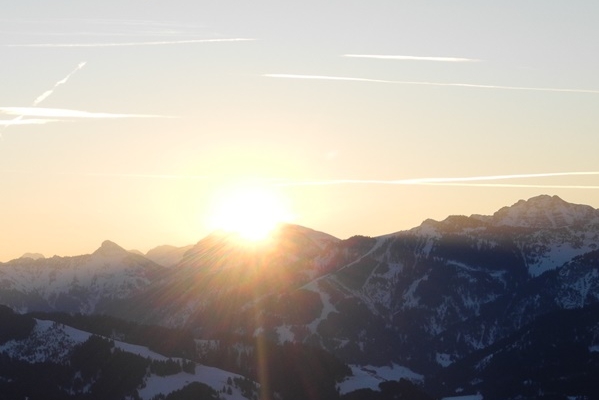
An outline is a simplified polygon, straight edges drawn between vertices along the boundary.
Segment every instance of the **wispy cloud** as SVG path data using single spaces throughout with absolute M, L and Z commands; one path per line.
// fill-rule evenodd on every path
M 107 113 L 91 112 L 78 110 L 51 108 L 29 107 L 0 107 L 0 113 L 11 115 L 15 115 L 19 117 L 67 118 L 77 118 L 100 119 L 133 118 L 178 118 L 173 116 L 142 114 L 129 114 Z
M 48 48 L 75 48 L 88 47 L 86 48 L 95 47 L 121 47 L 144 46 L 154 46 L 167 45 L 188 44 L 209 43 L 218 42 L 231 42 L 252 41 L 257 40 L 252 38 L 217 38 L 213 39 L 198 39 L 176 40 L 150 41 L 123 42 L 101 43 L 47 43 L 25 44 L 8 44 L 3 46 L 8 47 L 25 47 Z
M 585 172 L 557 172 L 553 173 L 519 174 L 465 177 L 447 177 L 425 178 L 417 178 L 393 180 L 371 180 L 349 179 L 326 180 L 314 181 L 291 181 L 278 183 L 278 186 L 315 186 L 338 185 L 425 185 L 448 186 L 492 187 L 546 188 L 588 189 L 599 189 L 599 185 L 564 185 L 540 184 L 488 183 L 492 181 L 513 180 L 522 179 L 558 177 L 589 176 L 594 176 L 599 175 L 599 171 L 589 171 Z
M 466 83 L 450 83 L 419 81 L 406 81 L 384 80 L 353 77 L 334 76 L 318 75 L 285 74 L 263 74 L 262 77 L 277 78 L 315 80 L 344 81 L 356 82 L 379 83 L 403 85 L 437 86 L 440 87 L 459 87 L 464 88 L 487 89 L 509 90 L 530 91 L 554 92 L 573 93 L 599 94 L 599 90 L 589 89 L 556 88 L 538 87 L 507 86 L 497 85 L 472 84 Z
M 422 61 L 445 62 L 480 62 L 480 59 L 476 59 L 455 57 L 435 57 L 417 56 L 395 55 L 380 55 L 358 54 L 345 54 L 344 57 L 359 58 L 380 59 L 389 60 L 412 61 Z

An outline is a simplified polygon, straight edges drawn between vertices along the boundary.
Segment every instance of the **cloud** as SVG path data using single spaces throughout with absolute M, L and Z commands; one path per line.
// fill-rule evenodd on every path
M 480 62 L 480 59 L 476 59 L 453 57 L 427 57 L 417 56 L 395 55 L 377 55 L 355 54 L 345 54 L 344 57 L 359 58 L 382 59 L 390 60 L 413 61 L 422 61 L 445 62 Z
M 554 88 L 532 87 L 508 86 L 459 83 L 449 83 L 418 81 L 401 81 L 385 80 L 351 77 L 315 75 L 289 74 L 263 74 L 262 77 L 277 78 L 316 80 L 345 81 L 356 82 L 379 83 L 406 85 L 434 86 L 443 87 L 456 87 L 482 89 L 516 90 L 525 91 L 561 92 L 568 93 L 576 93 L 599 94 L 599 90 L 585 89 Z
M 223 42 L 229 42 L 252 41 L 257 40 L 252 38 L 221 38 L 219 39 L 194 39 L 182 40 L 160 41 L 132 42 L 97 43 L 48 43 L 26 44 L 8 44 L 3 46 L 8 47 L 17 47 L 58 48 L 103 47 L 120 47 L 143 46 L 173 45 L 180 44 L 193 44 L 200 43 Z
M 487 187 L 508 187 L 531 188 L 555 188 L 578 189 L 599 189 L 598 185 L 555 185 L 533 184 L 493 183 L 487 183 L 491 181 L 510 180 L 517 179 L 536 178 L 578 176 L 590 176 L 599 175 L 599 171 L 591 171 L 587 172 L 566 172 L 526 174 L 499 175 L 467 177 L 448 177 L 426 178 L 419 178 L 392 180 L 365 180 L 347 179 L 312 181 L 292 181 L 279 183 L 278 186 L 315 186 L 338 185 L 417 185 L 450 186 Z
M 176 118 L 178 117 L 160 115 L 142 114 L 128 114 L 106 113 L 91 112 L 85 111 L 66 109 L 32 107 L 0 107 L 0 113 L 11 115 L 15 115 L 19 117 L 28 117 L 59 118 L 76 118 L 99 119 L 133 118 Z

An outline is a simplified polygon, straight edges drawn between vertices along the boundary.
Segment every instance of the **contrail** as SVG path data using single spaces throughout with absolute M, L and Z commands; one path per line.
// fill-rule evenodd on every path
M 348 179 L 317 181 L 289 181 L 279 178 L 274 178 L 262 180 L 274 186 L 282 187 L 301 186 L 354 185 L 405 185 L 438 186 L 481 187 L 526 188 L 561 189 L 599 189 L 599 185 L 566 185 L 542 184 L 487 183 L 489 181 L 495 181 L 515 179 L 578 176 L 594 176 L 599 175 L 599 171 L 589 171 L 587 172 L 567 172 L 524 174 L 463 177 L 419 178 L 392 180 L 362 180 Z M 121 174 L 87 173 L 86 176 L 136 178 L 165 179 L 218 180 L 216 176 L 201 175 L 144 174 Z
M 421 178 L 402 180 L 397 182 L 412 183 L 440 183 L 461 182 L 478 181 L 501 180 L 514 179 L 533 178 L 569 176 L 599 175 L 599 171 L 591 171 L 587 172 L 565 172 L 547 173 L 525 174 L 498 175 L 488 176 L 462 177 L 436 178 Z
M 221 39 L 190 39 L 186 40 L 164 41 L 131 42 L 101 43 L 49 43 L 27 44 L 13 44 L 3 45 L 6 47 L 27 47 L 60 48 L 91 47 L 118 47 L 141 46 L 152 46 L 163 45 L 184 44 L 205 43 L 218 42 L 228 42 L 251 41 L 257 40 L 252 38 L 223 38 Z
M 323 80 L 346 81 L 364 82 L 379 83 L 399 83 L 398 81 L 394 81 L 373 79 L 366 78 L 346 77 L 335 76 L 313 75 L 287 74 L 263 74 L 262 77 L 279 78 L 299 79 L 314 80 Z
M 12 120 L 0 120 L 0 126 L 5 127 L 12 125 L 36 125 L 45 124 L 51 122 L 56 122 L 56 120 L 50 119 L 28 119 L 24 120 L 22 119 L 23 115 L 20 115 L 20 116 Z
M 48 90 L 34 100 L 32 107 L 36 107 L 43 101 L 52 94 L 57 87 L 67 82 L 70 77 L 76 72 L 85 66 L 86 62 L 85 61 L 79 63 L 75 69 L 71 72 L 64 78 L 60 80 L 49 90 Z M 24 116 L 22 113 L 15 118 L 4 125 L 0 131 L 0 140 L 2 137 L 2 133 L 9 127 L 20 122 Z
M 32 107 L 0 107 L 0 113 L 11 115 L 17 115 L 17 118 L 30 117 L 61 118 L 86 118 L 91 119 L 130 118 L 178 118 L 172 116 L 145 114 L 127 114 L 105 113 L 83 111 L 79 110 L 63 109 L 50 108 Z
M 450 177 L 428 178 L 419 178 L 392 180 L 366 180 L 346 179 L 315 181 L 306 181 L 284 182 L 277 184 L 277 186 L 311 186 L 344 185 L 418 185 L 456 186 L 509 187 L 554 188 L 598 189 L 599 186 L 591 185 L 546 185 L 524 184 L 488 183 L 483 183 L 486 181 L 491 181 L 517 179 L 554 177 L 573 176 L 588 176 L 599 175 L 599 171 L 591 171 L 587 172 L 567 172 L 524 174 L 501 175 L 466 177 Z
M 263 74 L 262 77 L 296 79 L 319 80 L 346 81 L 358 82 L 381 83 L 405 85 L 437 86 L 442 87 L 460 87 L 467 88 L 490 89 L 510 90 L 529 91 L 557 92 L 576 93 L 599 94 L 599 90 L 576 89 L 560 88 L 527 87 L 513 86 L 487 85 L 479 84 L 457 83 L 427 82 L 429 81 L 402 81 L 384 80 L 364 78 L 335 76 L 315 75 L 287 74 Z
M 554 189 L 599 189 L 599 185 L 552 185 L 530 184 L 497 184 L 471 183 L 424 183 L 421 185 L 442 186 L 448 186 L 471 187 L 489 187 L 512 188 L 531 188 Z
M 495 181 L 515 179 L 577 176 L 599 176 L 599 171 L 588 171 L 586 172 L 566 172 L 523 174 L 459 177 L 416 178 L 392 180 L 339 179 L 333 180 L 294 181 L 284 178 L 271 178 L 257 179 L 263 183 L 269 183 L 273 186 L 282 187 L 350 185 L 365 185 L 442 186 L 475 187 L 531 188 L 560 189 L 599 189 L 599 185 L 574 185 L 552 184 L 528 184 L 506 183 L 489 183 L 489 181 Z M 120 173 L 65 172 L 53 174 L 93 177 L 110 177 L 140 179 L 188 180 L 220 181 L 221 177 L 213 175 L 160 174 Z M 14 172 L 27 173 L 26 171 L 10 171 Z
M 434 57 L 416 56 L 394 55 L 377 55 L 355 54 L 345 54 L 344 57 L 359 58 L 382 59 L 390 60 L 413 61 L 424 61 L 447 62 L 480 62 L 480 59 L 475 59 L 455 57 Z
M 67 82 L 69 78 L 79 70 L 83 68 L 86 64 L 86 62 L 80 62 L 75 69 L 64 78 L 63 79 L 58 81 L 52 88 L 36 98 L 33 103 L 33 107 L 35 107 L 40 103 L 43 101 L 52 94 L 57 87 Z

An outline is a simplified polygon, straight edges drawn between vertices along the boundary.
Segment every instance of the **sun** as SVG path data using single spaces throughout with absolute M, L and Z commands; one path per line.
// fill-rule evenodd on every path
M 289 220 L 289 214 L 282 198 L 270 188 L 252 185 L 241 185 L 224 190 L 218 194 L 210 218 L 211 229 L 233 233 L 247 241 L 254 242 L 266 239 L 278 225 Z

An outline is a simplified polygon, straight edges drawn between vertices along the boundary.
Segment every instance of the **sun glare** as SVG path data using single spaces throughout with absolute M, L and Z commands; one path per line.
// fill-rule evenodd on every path
M 241 186 L 223 192 L 218 197 L 211 216 L 212 229 L 235 233 L 245 240 L 253 242 L 263 240 L 269 237 L 270 233 L 281 223 L 289 220 L 289 215 L 281 198 L 267 188 L 255 186 Z

